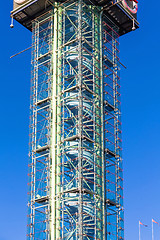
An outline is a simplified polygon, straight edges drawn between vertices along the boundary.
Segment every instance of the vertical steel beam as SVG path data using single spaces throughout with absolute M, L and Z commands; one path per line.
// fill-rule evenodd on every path
M 56 122 L 57 106 L 56 108 L 57 102 L 57 96 L 56 92 L 57 86 L 57 36 L 58 20 L 57 22 L 58 16 L 57 7 L 57 3 L 55 3 L 54 14 L 54 30 L 53 49 L 53 74 L 52 93 L 52 124 L 51 128 L 52 126 L 51 132 L 52 130 L 51 137 L 51 156 L 52 160 L 51 167 L 51 210 L 51 232 L 50 230 L 51 236 L 51 240 L 56 240 L 56 137 L 57 129 Z
M 82 6 L 83 2 L 82 0 L 78 0 L 78 50 L 79 54 L 78 59 L 78 80 L 79 92 L 78 96 L 79 102 L 78 117 L 79 123 L 78 121 L 79 137 L 79 147 L 78 152 L 79 150 L 78 158 L 78 162 L 79 174 L 78 179 L 79 177 L 79 239 L 82 240 L 83 240 L 83 194 L 82 190 L 83 178 L 82 163 L 83 159 L 82 146 L 83 148 L 82 136 L 83 132 L 82 121 L 82 111 L 83 107 L 82 92 Z
M 61 133 L 62 133 L 61 126 L 61 97 L 60 93 L 61 91 L 61 87 L 62 69 L 61 71 L 62 65 L 62 56 L 61 52 L 62 38 L 62 9 L 60 6 L 56 6 L 58 7 L 57 10 L 58 15 L 57 17 L 58 21 L 57 34 L 57 87 L 56 85 L 57 91 L 57 107 L 56 105 L 57 111 L 57 157 L 56 155 L 57 160 L 56 165 L 57 163 L 56 179 L 57 177 L 56 185 L 57 183 L 57 189 L 56 193 L 57 197 L 56 202 L 57 202 L 56 209 L 56 239 L 60 239 L 61 235 L 60 229 L 61 225 L 61 203 L 60 205 L 61 197 L 61 184 L 62 186 L 61 179 L 61 153 L 60 149 Z
M 102 22 L 103 18 L 103 11 L 101 8 L 100 17 L 100 68 L 101 88 L 101 120 L 102 128 L 101 132 L 102 150 L 102 185 L 103 207 L 103 240 L 106 240 L 106 186 L 105 165 L 105 161 L 104 150 L 105 146 L 104 141 L 104 105 L 104 87 L 103 68 L 103 26 Z
M 101 25 L 100 17 L 100 13 L 99 11 L 95 11 L 95 15 L 94 20 L 95 26 L 94 39 L 95 37 L 94 52 L 94 56 L 96 60 L 95 63 L 95 73 L 94 71 L 95 77 L 95 82 L 96 86 L 95 90 L 96 96 L 95 100 L 96 126 L 95 130 L 96 130 L 95 140 L 96 160 L 96 181 L 97 187 L 96 185 L 97 211 L 96 215 L 97 220 L 97 224 L 96 238 L 100 240 L 103 236 L 103 205 L 102 184 L 102 180 L 103 178 L 102 173 L 103 173 L 102 169 L 103 165 L 102 161 L 102 153 L 103 149 L 102 146 L 103 142 L 102 135 L 102 119 L 103 115 L 101 116 L 103 108 L 102 107 L 102 94 L 101 89 L 102 77 L 100 59 L 101 61 L 101 42 L 100 44 L 101 38 L 101 32 L 100 23 Z

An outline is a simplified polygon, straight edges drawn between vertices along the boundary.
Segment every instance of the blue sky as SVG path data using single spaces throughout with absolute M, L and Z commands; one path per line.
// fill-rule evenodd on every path
M 124 173 L 125 228 L 125 240 L 134 240 L 138 239 L 138 220 L 149 226 L 148 228 L 142 227 L 141 230 L 142 240 L 151 240 L 151 219 L 153 218 L 160 222 L 160 163 L 160 99 L 159 95 L 160 83 L 160 75 L 159 77 L 160 63 L 159 57 L 160 55 L 160 33 L 159 16 L 160 2 L 152 3 L 148 0 L 144 1 L 139 1 L 139 10 L 138 19 L 140 23 L 140 29 L 136 31 L 121 37 L 120 42 L 121 62 L 128 67 L 125 71 L 122 67 L 121 76 L 123 143 Z M 1 164 L 0 173 L 0 188 L 1 192 L 0 203 L 0 240 L 26 240 L 27 190 L 28 141 L 30 80 L 30 51 L 20 55 L 10 60 L 10 56 L 30 46 L 31 44 L 31 33 L 15 22 L 15 29 L 9 29 L 10 22 L 9 13 L 12 8 L 12 0 L 1 2 L 1 23 L 0 21 L 1 33 L 0 44 L 1 56 L 0 60 L 1 88 L 0 100 L 1 104 L 0 133 L 0 144 L 1 148 L 0 155 Z M 155 224 L 155 240 L 160 239 L 160 229 Z

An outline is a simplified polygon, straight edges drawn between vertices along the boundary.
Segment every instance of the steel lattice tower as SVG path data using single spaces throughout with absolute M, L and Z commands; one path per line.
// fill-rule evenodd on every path
M 38 0 L 21 1 L 15 0 L 11 16 L 26 27 L 32 31 L 32 67 L 30 117 L 30 143 L 28 209 L 28 227 L 27 240 L 34 240 L 116 240 L 124 239 L 123 192 L 123 175 L 122 158 L 121 127 L 120 90 L 120 67 L 121 63 L 119 57 L 119 36 L 130 31 L 134 28 L 138 28 L 136 17 L 137 5 L 136 1 L 114 1 L 70 0 L 66 1 Z

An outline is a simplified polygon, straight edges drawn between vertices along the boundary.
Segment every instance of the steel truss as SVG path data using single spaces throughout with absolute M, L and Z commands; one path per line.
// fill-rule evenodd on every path
M 92 2 L 82 0 L 74 1 L 70 0 L 63 3 L 55 3 L 54 9 L 37 18 L 33 22 L 32 80 L 31 87 L 30 147 L 29 182 L 28 240 L 61 240 L 89 240 L 93 239 L 100 240 L 104 239 L 113 240 L 124 239 L 123 234 L 123 183 L 122 168 L 121 145 L 120 97 L 119 56 L 118 29 L 102 13 L 101 9 L 95 6 Z

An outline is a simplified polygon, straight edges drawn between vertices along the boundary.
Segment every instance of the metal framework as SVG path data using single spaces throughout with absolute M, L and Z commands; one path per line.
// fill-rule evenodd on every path
M 55 3 L 53 9 L 33 20 L 32 26 L 33 38 L 32 61 L 31 97 L 30 136 L 30 151 L 29 174 L 28 231 L 27 240 L 94 240 L 117 240 L 124 239 L 123 226 L 123 181 L 121 147 L 120 92 L 119 61 L 119 55 L 118 28 L 101 12 L 101 7 L 96 7 L 91 1 L 79 0 L 75 1 L 69 0 L 63 3 Z

